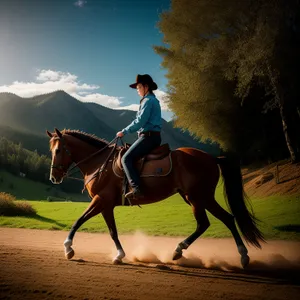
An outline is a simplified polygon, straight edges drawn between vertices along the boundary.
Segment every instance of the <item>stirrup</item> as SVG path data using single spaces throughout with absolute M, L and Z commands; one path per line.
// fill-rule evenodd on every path
M 133 205 L 131 201 L 132 200 L 138 199 L 139 198 L 143 198 L 144 196 L 140 191 L 139 189 L 139 196 L 135 196 L 134 190 L 131 190 L 131 191 L 125 194 L 124 198 L 127 199 L 128 202 L 130 206 L 134 206 Z M 139 204 L 135 204 L 140 208 L 142 208 Z
M 129 191 L 129 192 L 125 194 L 125 198 L 130 199 L 128 198 L 133 199 L 143 198 L 144 196 L 141 192 L 140 190 L 136 191 L 134 190 L 133 190 Z

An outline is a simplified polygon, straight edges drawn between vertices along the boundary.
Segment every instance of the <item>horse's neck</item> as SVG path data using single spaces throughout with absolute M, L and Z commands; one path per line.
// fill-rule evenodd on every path
M 105 160 L 108 154 L 108 148 L 105 149 L 89 159 L 88 158 L 101 149 L 90 145 L 88 143 L 72 138 L 69 142 L 70 145 L 72 158 L 75 164 L 79 163 L 78 167 L 84 175 L 89 174 L 95 169 L 99 167 Z

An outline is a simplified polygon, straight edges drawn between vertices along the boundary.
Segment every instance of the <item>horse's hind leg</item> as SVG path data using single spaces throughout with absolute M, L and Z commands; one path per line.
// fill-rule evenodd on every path
M 64 242 L 65 251 L 65 255 L 67 259 L 71 259 L 74 255 L 75 253 L 72 247 L 73 239 L 76 232 L 82 224 L 83 224 L 88 220 L 94 216 L 100 213 L 103 209 L 101 203 L 100 198 L 97 194 L 92 200 L 88 207 L 82 215 L 73 225 L 66 240 Z
M 197 226 L 195 232 L 190 235 L 190 236 L 180 243 L 178 245 L 174 252 L 173 256 L 173 260 L 176 260 L 182 257 L 182 251 L 183 249 L 187 249 L 193 242 L 205 232 L 210 225 L 206 212 L 204 207 L 198 204 L 197 202 L 193 201 L 193 197 L 189 196 L 188 197 L 188 202 L 192 204 L 193 213 L 197 222 Z
M 122 263 L 122 259 L 125 257 L 125 253 L 118 238 L 118 235 L 115 220 L 114 215 L 113 208 L 108 208 L 103 211 L 102 214 L 107 225 L 111 236 L 116 246 L 118 252 L 117 256 L 113 259 L 113 263 L 116 264 Z
M 214 216 L 225 224 L 231 232 L 234 238 L 239 252 L 241 256 L 241 263 L 244 269 L 249 263 L 249 259 L 250 260 L 249 256 L 247 255 L 248 251 L 243 242 L 239 234 L 235 224 L 234 217 L 234 216 L 229 213 L 224 209 L 220 206 L 214 198 L 210 199 L 212 200 L 206 203 L 206 207 L 209 212 Z

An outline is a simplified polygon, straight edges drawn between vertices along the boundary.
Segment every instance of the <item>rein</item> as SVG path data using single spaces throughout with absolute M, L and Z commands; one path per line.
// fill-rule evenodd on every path
M 87 157 L 83 159 L 77 163 L 72 167 L 68 170 L 67 174 L 74 169 L 79 165 L 84 162 L 89 160 L 91 158 L 100 153 L 113 143 L 113 142 L 119 138 L 120 137 L 116 137 L 111 141 L 106 145 L 106 146 L 99 150 Z M 117 142 L 113 149 L 113 151 L 116 147 Z M 71 173 L 70 175 L 72 175 Z
M 99 174 L 100 174 L 100 179 L 102 174 L 102 173 L 105 169 L 108 163 L 110 158 L 113 154 L 114 153 L 117 146 L 117 144 L 116 142 L 112 150 L 109 154 L 105 161 L 99 169 L 93 173 L 91 177 L 90 176 L 86 182 L 84 182 L 84 188 L 82 192 L 84 191 L 86 185 L 92 180 Z M 120 138 L 118 137 L 117 137 L 113 139 L 107 146 L 114 141 L 114 140 Z

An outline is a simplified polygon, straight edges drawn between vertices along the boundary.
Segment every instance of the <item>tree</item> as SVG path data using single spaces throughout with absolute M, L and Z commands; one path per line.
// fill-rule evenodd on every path
M 299 31 L 291 29 L 299 20 L 298 11 L 299 1 L 292 0 L 287 3 L 282 0 L 246 0 L 242 1 L 200 0 L 196 1 L 180 0 L 173 0 L 171 10 L 162 14 L 159 26 L 164 34 L 164 41 L 167 47 L 155 47 L 156 52 L 163 56 L 163 66 L 168 69 L 168 73 L 170 97 L 170 106 L 177 116 L 176 124 L 188 129 L 200 137 L 209 138 L 220 143 L 224 149 L 237 149 L 243 144 L 239 141 L 245 132 L 245 128 L 249 127 L 244 117 L 247 113 L 243 107 L 244 101 L 264 101 L 264 112 L 268 111 L 268 107 L 279 109 L 288 148 L 293 162 L 299 160 L 299 145 L 295 128 L 299 127 L 299 118 L 291 117 L 291 111 L 297 112 L 299 105 L 298 88 L 293 77 L 297 68 L 293 67 L 292 75 L 287 71 L 291 64 L 290 56 L 282 57 L 282 53 L 295 53 L 295 46 L 299 47 Z M 266 96 L 256 100 L 251 94 L 256 86 L 260 86 L 264 89 Z M 294 64 L 300 66 L 300 59 Z M 288 97 L 286 95 L 288 90 L 292 90 Z
M 298 97 L 294 95 L 296 91 L 295 78 L 300 62 L 296 55 L 299 51 L 299 31 L 297 34 L 296 18 L 299 17 L 299 0 L 293 0 L 288 2 L 279 0 L 275 1 L 252 1 L 252 8 L 255 12 L 254 18 L 251 18 L 251 22 L 247 22 L 247 29 L 240 30 L 239 42 L 235 44 L 235 49 L 229 55 L 231 64 L 227 69 L 227 78 L 232 80 L 236 79 L 238 83 L 236 92 L 238 96 L 245 100 L 254 84 L 261 84 L 267 93 L 269 92 L 273 97 L 266 103 L 265 107 L 277 107 L 280 113 L 283 131 L 290 154 L 292 162 L 299 161 L 300 157 L 299 144 L 299 135 L 295 134 L 295 130 L 300 127 L 300 119 L 295 117 L 295 113 L 299 104 Z

